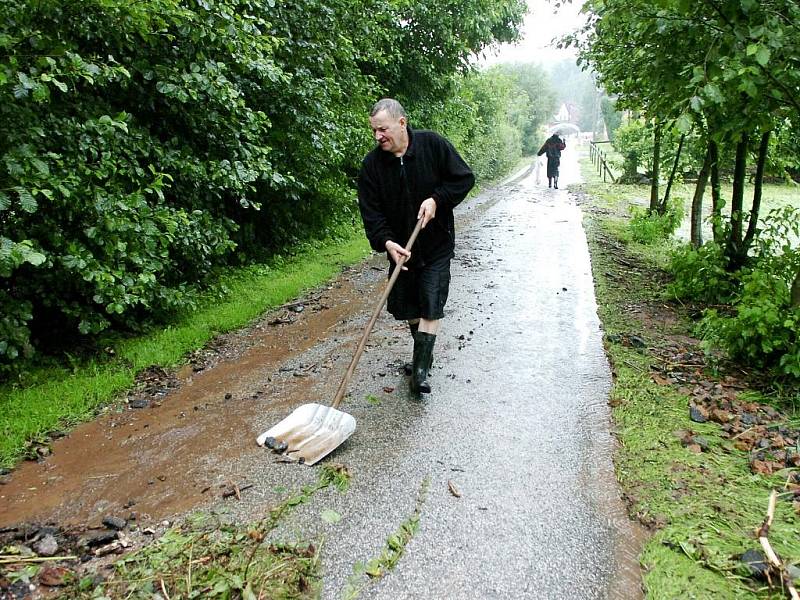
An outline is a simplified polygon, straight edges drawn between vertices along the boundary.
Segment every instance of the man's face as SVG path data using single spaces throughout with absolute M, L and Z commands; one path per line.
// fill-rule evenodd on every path
M 406 120 L 404 117 L 394 118 L 388 115 L 387 111 L 383 110 L 370 117 L 370 124 L 376 141 L 382 150 L 390 152 L 398 156 L 404 153 L 407 148 L 408 139 L 406 129 Z

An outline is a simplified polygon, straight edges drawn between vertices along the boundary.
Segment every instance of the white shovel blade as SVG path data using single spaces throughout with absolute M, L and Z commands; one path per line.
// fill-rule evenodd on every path
M 351 415 L 328 406 L 311 403 L 296 408 L 290 415 L 262 434 L 256 440 L 258 445 L 263 446 L 267 437 L 288 443 L 287 455 L 292 458 L 304 460 L 304 464 L 312 465 L 328 454 L 346 440 L 356 429 L 356 421 Z

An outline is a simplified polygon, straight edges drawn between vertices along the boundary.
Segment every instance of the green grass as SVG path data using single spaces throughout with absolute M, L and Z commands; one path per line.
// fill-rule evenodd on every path
M 267 516 L 258 522 L 242 526 L 234 524 L 226 515 L 204 514 L 193 515 L 180 525 L 172 528 L 152 544 L 116 562 L 113 570 L 98 587 L 93 574 L 73 583 L 64 597 L 87 599 L 100 597 L 111 598 L 150 599 L 156 597 L 177 598 L 258 598 L 307 599 L 319 597 L 322 578 L 319 542 L 282 543 L 273 539 L 270 535 L 282 519 L 300 505 L 311 501 L 316 493 L 332 486 L 343 492 L 348 489 L 351 477 L 344 467 L 331 463 L 320 468 L 317 483 L 305 487 L 268 511 Z
M 786 473 L 770 478 L 751 474 L 746 453 L 735 450 L 720 434 L 718 424 L 696 424 L 688 418 L 688 397 L 651 383 L 647 374 L 647 359 L 629 349 L 612 345 L 611 354 L 616 376 L 611 403 L 618 404 L 613 413 L 621 446 L 616 458 L 617 477 L 632 502 L 631 511 L 644 522 L 657 524 L 660 528 L 647 543 L 641 557 L 647 598 L 746 598 L 768 597 L 758 593 L 753 580 L 743 577 L 738 557 L 749 549 L 761 549 L 753 533 L 763 522 L 770 490 L 783 487 Z M 770 540 L 778 555 L 790 560 L 800 557 L 800 541 L 797 536 L 800 524 L 791 503 L 781 501 L 778 506 L 775 522 L 770 532 Z M 695 455 L 684 448 L 675 434 L 676 430 L 691 430 L 709 440 L 710 451 Z
M 620 185 L 601 181 L 587 154 L 580 161 L 581 171 L 594 196 L 605 206 L 621 207 L 623 213 L 628 214 L 628 206 L 649 206 L 650 186 L 643 184 L 630 184 Z M 792 184 L 764 184 L 762 192 L 762 202 L 758 220 L 762 222 L 768 211 L 786 206 L 800 206 L 800 186 Z M 678 239 L 689 241 L 691 204 L 695 188 L 694 183 L 674 183 L 670 197 L 682 200 L 684 208 L 684 220 L 676 235 Z M 711 213 L 711 190 L 709 185 L 704 195 L 703 208 L 704 219 L 703 232 L 704 239 L 709 239 L 711 235 L 711 225 L 708 219 Z M 721 198 L 727 202 L 722 214 L 729 215 L 732 187 L 728 182 L 721 185 Z M 746 184 L 744 195 L 744 208 L 749 219 L 749 212 L 752 201 L 753 188 L 752 184 Z M 658 191 L 663 198 L 666 188 L 666 181 L 662 181 Z
M 764 521 L 770 490 L 784 488 L 788 469 L 770 477 L 751 473 L 747 454 L 734 448 L 731 441 L 724 438 L 718 424 L 698 424 L 689 420 L 688 397 L 667 386 L 658 385 L 650 379 L 651 356 L 611 341 L 607 349 L 616 374 L 610 396 L 619 446 L 615 459 L 616 474 L 629 502 L 630 513 L 655 528 L 640 557 L 647 598 L 664 599 L 770 598 L 783 596 L 779 588 L 771 591 L 765 585 L 745 576 L 738 559 L 747 549 L 761 549 L 753 533 Z M 664 264 L 669 245 L 640 246 L 625 239 L 626 204 L 635 200 L 637 186 L 606 186 L 584 168 L 583 190 L 598 199 L 590 203 L 605 210 L 598 212 L 587 209 L 585 221 L 590 245 L 599 312 L 606 335 L 639 334 L 656 346 L 665 334 L 688 333 L 692 324 L 680 320 L 660 328 L 657 323 L 643 321 L 626 308 L 660 299 L 663 294 L 652 272 Z M 800 560 L 800 519 L 789 501 L 779 501 L 769 538 L 778 555 L 791 564 Z M 709 450 L 696 455 L 684 448 L 675 431 L 690 430 L 708 439 Z M 642 269 L 624 266 L 616 261 L 622 253 L 627 262 L 641 263 Z M 792 197 L 774 189 L 771 198 Z
M 417 499 L 415 508 L 411 515 L 401 523 L 395 531 L 388 537 L 380 555 L 365 562 L 358 561 L 353 568 L 353 573 L 348 580 L 342 595 L 342 600 L 355 600 L 365 591 L 372 581 L 376 580 L 386 575 L 394 569 L 404 554 L 407 545 L 418 531 L 424 503 L 425 503 L 430 482 L 430 478 L 426 477 L 421 484 Z
M 368 245 L 361 231 L 354 231 L 350 238 L 342 242 L 332 242 L 308 249 L 293 258 L 281 260 L 270 266 L 249 267 L 230 272 L 220 283 L 226 292 L 222 298 L 210 296 L 200 303 L 200 307 L 165 327 L 137 337 L 110 342 L 114 355 L 95 357 L 71 367 L 35 369 L 26 373 L 24 383 L 8 384 L 0 388 L 0 466 L 8 468 L 32 452 L 35 445 L 46 441 L 47 434 L 55 430 L 67 428 L 92 417 L 100 406 L 111 403 L 123 392 L 131 388 L 138 373 L 151 366 L 170 368 L 180 364 L 190 352 L 202 347 L 216 335 L 242 327 L 263 313 L 330 279 L 345 265 L 355 263 L 368 254 Z

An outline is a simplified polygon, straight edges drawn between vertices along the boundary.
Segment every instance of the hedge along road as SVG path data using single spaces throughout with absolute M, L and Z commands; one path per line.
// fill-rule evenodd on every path
M 392 574 L 373 581 L 363 595 L 378 598 L 635 598 L 641 596 L 638 559 L 640 532 L 627 519 L 613 473 L 608 394 L 610 380 L 594 298 L 589 256 L 578 207 L 564 187 L 578 178 L 576 147 L 564 152 L 560 191 L 538 185 L 535 170 L 523 173 L 510 183 L 485 192 L 461 206 L 450 300 L 435 351 L 431 394 L 420 401 L 410 398 L 401 365 L 410 357 L 411 343 L 406 327 L 382 314 L 341 408 L 358 419 L 357 431 L 328 459 L 346 465 L 353 477 L 347 494 L 328 491 L 295 509 L 276 536 L 325 540 L 322 551 L 324 575 L 323 598 L 339 597 L 357 562 L 379 557 L 388 537 L 420 507 L 419 528 Z M 53 454 L 41 463 L 24 463 L 0 489 L 0 526 L 31 520 L 92 526 L 104 516 L 137 510 L 142 525 L 196 509 L 224 508 L 236 522 L 259 519 L 289 491 L 316 481 L 317 469 L 277 462 L 272 454 L 255 446 L 254 437 L 304 402 L 331 400 L 383 282 L 385 259 L 376 256 L 283 312 L 270 314 L 247 329 L 221 339 L 207 368 L 179 370 L 168 393 L 157 386 L 139 393 L 151 402 L 149 408 L 121 410 L 82 426 L 54 444 Z M 232 483 L 244 489 L 240 499 L 222 496 Z M 319 518 L 336 512 L 342 519 Z

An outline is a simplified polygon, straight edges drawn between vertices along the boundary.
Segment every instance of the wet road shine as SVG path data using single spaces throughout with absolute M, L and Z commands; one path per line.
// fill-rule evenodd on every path
M 613 472 L 608 393 L 612 376 L 602 348 L 602 333 L 596 311 L 590 262 L 580 211 L 566 190 L 550 190 L 537 184 L 534 173 L 490 193 L 495 196 L 462 220 L 452 272 L 451 295 L 434 354 L 433 393 L 419 402 L 407 397 L 404 377 L 383 373 L 409 359 L 411 342 L 405 329 L 383 318 L 345 408 L 360 421 L 355 435 L 333 457 L 354 472 L 353 489 L 345 496 L 327 500 L 344 518 L 339 524 L 305 531 L 325 536 L 325 598 L 338 598 L 355 561 L 378 557 L 388 536 L 412 514 L 421 484 L 429 482 L 419 528 L 394 572 L 369 586 L 361 597 L 387 599 L 448 598 L 527 598 L 538 599 L 641 598 L 638 559 L 640 532 L 628 521 Z M 562 185 L 578 178 L 575 155 L 565 156 Z M 367 395 L 380 396 L 380 406 L 363 403 Z M 386 383 L 399 386 L 392 394 L 380 393 Z M 312 510 L 301 517 L 303 524 L 313 521 Z M 454 496 L 450 484 L 462 495 Z
M 419 527 L 394 571 L 367 584 L 359 597 L 387 599 L 456 599 L 521 598 L 544 599 L 640 598 L 638 530 L 627 520 L 612 466 L 613 442 L 607 398 L 611 380 L 595 305 L 589 253 L 581 223 L 581 211 L 565 188 L 577 175 L 576 149 L 570 146 L 562 158 L 561 191 L 537 184 L 535 171 L 466 202 L 457 211 L 459 226 L 450 297 L 434 353 L 433 392 L 419 401 L 410 396 L 401 367 L 412 355 L 408 329 L 382 314 L 341 407 L 358 421 L 355 434 L 326 460 L 345 464 L 354 477 L 346 495 L 328 489 L 296 510 L 274 535 L 292 539 L 322 539 L 323 598 L 340 598 L 357 562 L 379 557 L 388 537 L 415 512 L 423 488 Z M 322 293 L 319 312 L 308 310 L 289 325 L 257 324 L 243 335 L 250 347 L 235 359 L 190 376 L 156 408 L 114 414 L 79 428 L 54 445 L 54 455 L 41 464 L 24 464 L 0 490 L 0 525 L 31 519 L 89 523 L 135 499 L 135 508 L 157 519 L 193 508 L 220 509 L 241 522 L 258 519 L 290 491 L 317 480 L 318 469 L 275 462 L 272 454 L 255 446 L 255 438 L 303 402 L 330 402 L 380 291 L 386 261 L 378 256 L 359 271 L 352 271 Z M 238 502 L 222 502 L 215 490 L 229 482 L 253 484 Z M 333 524 L 319 517 L 323 510 L 335 510 L 342 518 Z

